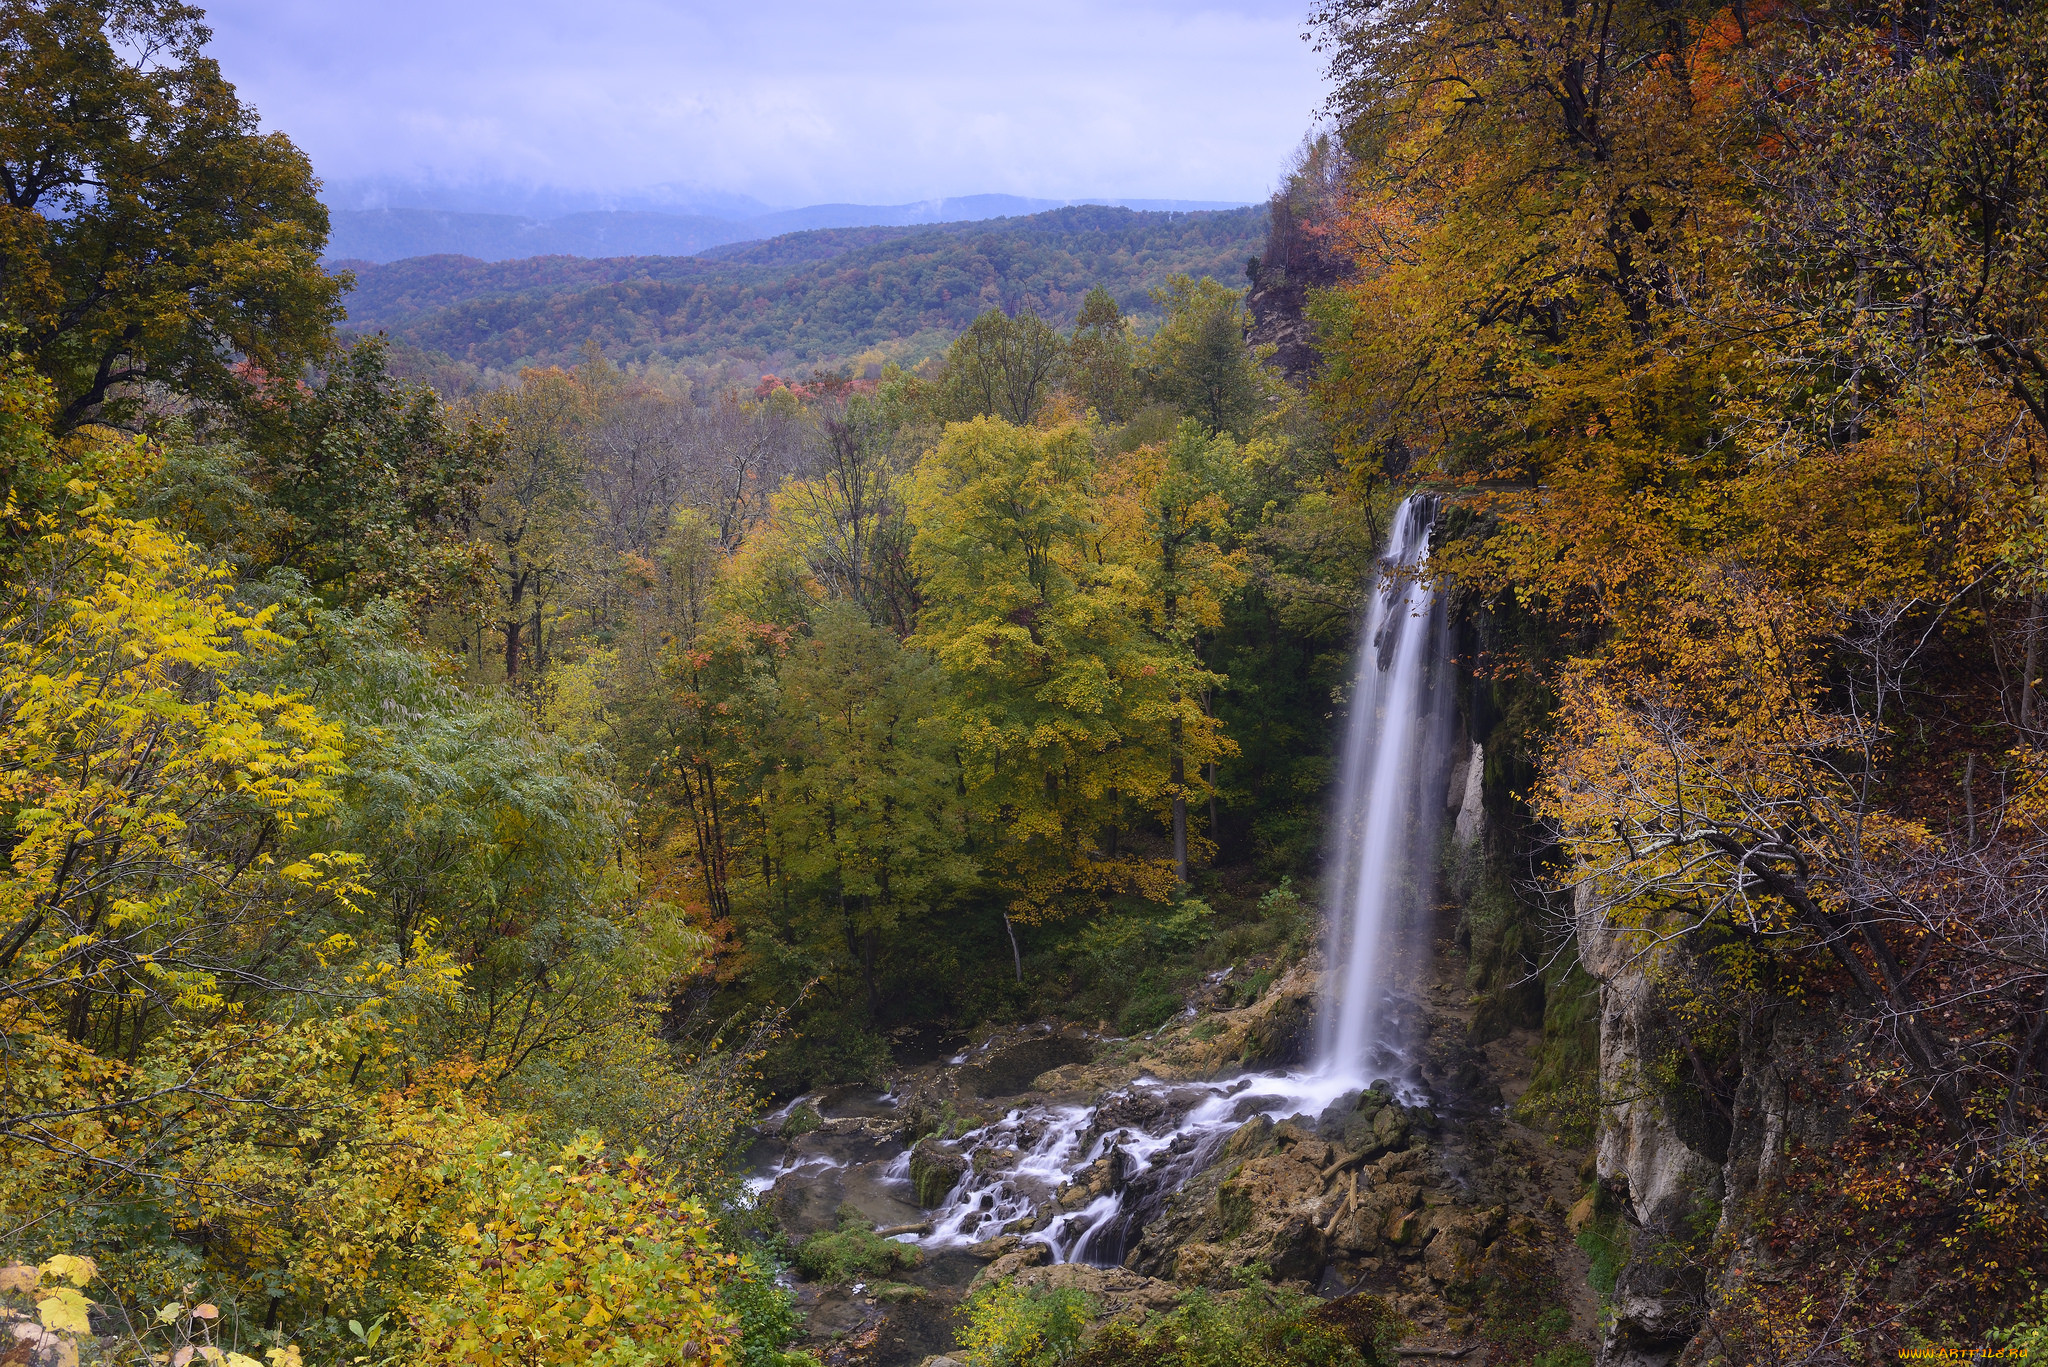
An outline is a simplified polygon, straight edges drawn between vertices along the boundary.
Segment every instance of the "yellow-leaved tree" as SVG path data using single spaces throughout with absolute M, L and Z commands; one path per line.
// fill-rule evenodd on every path
M 1139 610 L 1155 589 L 1136 566 L 1111 555 L 1095 498 L 1096 477 L 1090 432 L 1075 423 L 1040 430 L 983 418 L 953 426 L 918 466 L 911 495 L 912 559 L 927 598 L 913 642 L 936 658 L 949 681 L 948 699 L 985 866 L 999 870 L 1011 898 L 1006 914 L 1031 923 L 1088 909 L 1116 892 L 1163 900 L 1175 883 L 1173 862 L 1118 847 L 1127 807 L 1150 808 L 1167 794 L 1172 654 L 1144 625 Z

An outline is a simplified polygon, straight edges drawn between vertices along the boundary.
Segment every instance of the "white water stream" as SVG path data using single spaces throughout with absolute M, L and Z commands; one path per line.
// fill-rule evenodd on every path
M 1437 501 L 1420 495 L 1401 504 L 1365 610 L 1342 755 L 1328 885 L 1331 932 L 1315 1059 L 1303 1070 L 1188 1084 L 1141 1079 L 1091 1106 L 1024 1105 L 952 1142 L 970 1163 L 921 1233 L 898 1236 L 935 1250 L 977 1243 L 1032 1222 L 1023 1239 L 1047 1245 L 1054 1260 L 1118 1265 L 1174 1191 L 1211 1161 L 1231 1133 L 1253 1117 L 1314 1119 L 1370 1084 L 1390 1085 L 1406 1101 L 1422 1100 L 1409 1059 L 1415 1042 L 1399 979 L 1424 940 L 1450 733 L 1447 626 L 1435 587 L 1423 578 Z M 760 1191 L 779 1178 L 849 1166 L 844 1161 L 795 1149 L 752 1183 Z M 908 1200 L 910 1152 L 883 1162 L 872 1177 L 897 1200 Z

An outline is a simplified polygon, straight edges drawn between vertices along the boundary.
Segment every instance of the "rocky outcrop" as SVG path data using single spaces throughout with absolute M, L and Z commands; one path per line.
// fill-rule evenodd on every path
M 1188 1285 L 1232 1286 L 1240 1268 L 1262 1264 L 1279 1280 L 1352 1286 L 1393 1264 L 1414 1264 L 1420 1275 L 1446 1287 L 1467 1281 L 1496 1224 L 1458 1210 L 1433 1185 L 1427 1148 L 1419 1139 L 1428 1116 L 1404 1109 L 1383 1088 L 1343 1097 L 1312 1123 L 1254 1118 L 1230 1135 L 1213 1161 L 1178 1193 L 1146 1230 L 1126 1266 Z
M 1031 1267 L 1016 1274 L 1017 1284 L 1027 1289 L 1075 1289 L 1088 1296 L 1108 1315 L 1169 1310 L 1174 1307 L 1183 1289 L 1171 1281 L 1150 1277 L 1121 1268 L 1099 1268 L 1072 1263 Z
M 981 1098 L 1010 1097 L 1032 1089 L 1039 1075 L 1064 1065 L 1087 1064 L 1095 1057 L 1095 1044 L 1083 1033 L 1070 1030 L 1047 1033 L 990 1048 L 986 1053 L 959 1070 L 959 1081 Z
M 928 1137 L 919 1141 L 912 1150 L 909 1163 L 909 1175 L 918 1204 L 928 1209 L 940 1205 L 966 1172 L 969 1160 L 965 1155 L 948 1148 L 935 1138 Z
M 1271 198 L 1267 240 L 1260 255 L 1246 264 L 1251 287 L 1245 302 L 1251 323 L 1247 338 L 1256 346 L 1272 346 L 1271 364 L 1292 384 L 1301 385 L 1313 376 L 1320 363 L 1314 323 L 1307 312 L 1310 293 L 1339 283 L 1351 274 L 1351 259 L 1331 235 L 1331 219 L 1339 200 L 1318 190 L 1320 181 L 1343 175 L 1341 149 L 1325 149 L 1320 162 L 1305 162 L 1290 179 L 1289 186 Z
M 1615 924 L 1597 907 L 1589 889 L 1581 887 L 1576 905 L 1581 963 L 1600 985 L 1599 1082 L 1604 1110 L 1594 1158 L 1599 1179 L 1624 1199 L 1631 1251 L 1614 1288 L 1608 1332 L 1602 1347 L 1601 1367 L 1663 1367 L 1677 1359 L 1701 1325 L 1700 1295 L 1673 1272 L 1669 1260 L 1656 1256 L 1657 1246 L 1676 1235 L 1701 1201 L 1720 1204 L 1722 1166 L 1687 1143 L 1667 1100 L 1650 1084 L 1639 1061 L 1652 1056 L 1657 1023 L 1652 972 L 1656 955 L 1649 935 Z
M 1175 1033 L 1142 1059 L 1145 1070 L 1162 1079 L 1170 1081 L 1211 1078 L 1242 1070 L 1287 1067 L 1306 1060 L 1313 1039 L 1322 971 L 1319 955 L 1293 965 L 1252 1004 L 1237 1009 L 1220 1011 L 1203 1018 L 1204 1031 Z

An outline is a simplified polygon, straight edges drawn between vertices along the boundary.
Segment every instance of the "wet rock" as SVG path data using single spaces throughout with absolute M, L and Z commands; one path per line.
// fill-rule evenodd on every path
M 1015 1166 L 1020 1157 L 1019 1151 L 1014 1148 L 981 1147 L 974 1150 L 972 1157 L 972 1165 L 975 1172 L 981 1175 L 999 1171 L 1006 1171 Z
M 970 1245 L 965 1251 L 971 1256 L 986 1261 L 992 1261 L 1016 1250 L 1022 1243 L 1020 1236 L 1012 1234 L 1005 1234 Z
M 1076 1034 L 1052 1033 L 993 1048 L 984 1057 L 959 1069 L 959 1080 L 977 1096 L 987 1098 L 1009 1097 L 1030 1090 L 1040 1075 L 1063 1065 L 1090 1063 L 1096 1050 L 1092 1042 Z
M 1128 1084 L 1138 1073 L 1135 1065 L 1125 1062 L 1115 1063 L 1073 1063 L 1062 1065 L 1040 1074 L 1031 1084 L 1031 1090 L 1052 1095 L 1093 1095 Z
M 1408 1244 L 1416 1237 L 1420 1226 L 1420 1216 L 1417 1212 L 1396 1210 L 1389 1213 L 1383 1232 L 1385 1242 L 1398 1247 Z
M 927 1138 L 918 1142 L 912 1152 L 909 1167 L 910 1178 L 918 1204 L 931 1209 L 941 1204 L 967 1170 L 968 1161 L 965 1155 L 946 1149 L 936 1139 Z
M 1202 1017 L 1202 1038 L 1183 1030 L 1168 1031 L 1142 1062 L 1158 1078 L 1171 1081 L 1214 1077 L 1236 1069 L 1284 1067 L 1304 1060 L 1310 1042 L 1321 975 L 1319 960 L 1311 958 L 1290 968 L 1255 1004 Z
M 1261 1153 L 1268 1145 L 1275 1126 L 1270 1119 L 1262 1115 L 1253 1117 L 1233 1132 L 1226 1142 L 1223 1151 L 1223 1157 L 1229 1158 Z
M 1100 1102 L 1091 1127 L 1091 1136 L 1099 1136 L 1118 1129 L 1128 1129 L 1150 1134 L 1159 1134 L 1179 1123 L 1200 1099 L 1196 1093 L 1145 1088 L 1111 1093 Z

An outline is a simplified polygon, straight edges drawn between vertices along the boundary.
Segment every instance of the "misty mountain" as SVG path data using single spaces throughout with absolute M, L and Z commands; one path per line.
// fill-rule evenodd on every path
M 692 255 L 710 248 L 810 230 L 975 222 L 1038 213 L 1078 203 L 989 194 L 894 205 L 824 204 L 759 213 L 739 218 L 700 212 L 676 212 L 627 207 L 579 210 L 548 216 L 477 211 L 452 207 L 383 206 L 340 207 L 366 203 L 370 193 L 359 188 L 344 196 L 329 192 L 331 226 L 328 259 L 387 263 L 417 256 L 458 255 L 488 262 L 552 255 L 597 258 Z M 1242 207 L 1231 203 L 1202 201 L 1120 200 L 1083 202 L 1154 212 L 1212 211 Z M 480 202 L 477 196 L 447 195 L 444 204 Z

